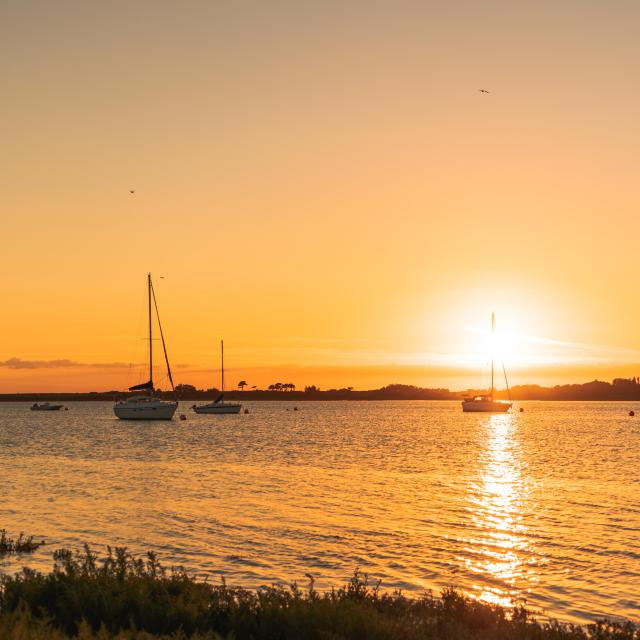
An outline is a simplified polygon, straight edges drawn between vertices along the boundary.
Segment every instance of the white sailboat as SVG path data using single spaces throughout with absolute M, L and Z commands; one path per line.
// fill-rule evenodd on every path
M 221 339 L 221 392 L 214 402 L 202 405 L 193 405 L 192 409 L 199 414 L 236 414 L 240 412 L 242 404 L 238 403 L 226 403 L 224 399 L 224 343 Z
M 483 412 L 504 413 L 509 411 L 512 406 L 512 402 L 503 400 L 498 400 L 494 399 L 495 388 L 494 387 L 494 355 L 492 349 L 491 370 L 491 387 L 490 394 L 485 395 L 465 397 L 462 402 L 462 406 L 463 412 Z M 495 331 L 495 314 L 492 312 L 492 345 Z
M 175 390 L 172 378 L 156 300 L 150 273 L 148 273 L 148 320 L 149 342 L 149 381 L 130 387 L 128 391 L 147 391 L 147 395 L 136 395 L 115 403 L 114 412 L 118 418 L 129 420 L 171 420 L 178 406 L 177 401 L 165 401 L 154 396 L 153 371 L 153 362 L 152 311 L 152 299 L 154 305 L 167 368 L 168 376 L 173 390 Z

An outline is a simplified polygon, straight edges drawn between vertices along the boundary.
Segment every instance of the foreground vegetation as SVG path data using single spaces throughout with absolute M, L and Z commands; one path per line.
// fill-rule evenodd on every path
M 640 640 L 640 630 L 631 623 L 622 624 L 598 622 L 583 628 L 554 622 L 538 622 L 523 608 L 508 610 L 471 600 L 452 590 L 445 590 L 440 597 L 408 598 L 399 593 L 383 594 L 358 573 L 342 588 L 325 593 L 316 592 L 311 578 L 307 589 L 276 587 L 254 591 L 197 581 L 183 571 L 166 571 L 151 552 L 145 559 L 133 557 L 123 549 L 108 550 L 107 558 L 100 560 L 86 547 L 84 553 L 75 555 L 66 549 L 55 552 L 53 572 L 45 574 L 26 569 L 17 575 L 0 577 L 0 640 L 21 640 L 82 638 L 111 639 L 191 638 L 201 640 L 227 638 L 237 640 L 339 639 L 524 640 Z
M 36 542 L 32 536 L 27 537 L 22 533 L 20 533 L 17 539 L 10 538 L 3 528 L 0 532 L 0 557 L 11 554 L 32 553 L 41 546 L 45 544 L 44 541 Z

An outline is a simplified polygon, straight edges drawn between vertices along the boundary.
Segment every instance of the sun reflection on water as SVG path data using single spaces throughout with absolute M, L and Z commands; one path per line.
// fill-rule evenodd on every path
M 487 417 L 482 427 L 486 433 L 486 446 L 480 460 L 481 468 L 479 478 L 470 488 L 470 515 L 473 525 L 474 533 L 466 541 L 464 563 L 468 571 L 472 573 L 480 584 L 473 584 L 472 596 L 489 603 L 509 606 L 522 597 L 522 581 L 531 581 L 533 577 L 531 551 L 522 515 L 526 494 L 519 453 L 519 444 L 516 434 L 515 416 L 511 414 L 496 414 Z

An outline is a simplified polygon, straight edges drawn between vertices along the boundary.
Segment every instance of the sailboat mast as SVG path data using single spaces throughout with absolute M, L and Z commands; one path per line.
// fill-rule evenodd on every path
M 149 380 L 152 381 L 153 377 L 153 360 L 152 337 L 152 294 L 151 275 L 152 274 L 148 273 L 148 313 L 149 335 Z M 151 393 L 153 393 L 153 385 L 152 385 Z
M 157 320 L 164 354 L 168 377 L 173 391 L 175 394 L 175 386 L 172 378 L 166 345 L 164 338 L 158 307 L 154 288 L 151 282 L 151 292 L 156 313 Z
M 224 393 L 225 384 L 224 381 L 224 342 L 225 341 L 221 340 L 221 392 Z
M 494 393 L 494 347 L 495 341 L 494 337 L 495 327 L 495 314 L 496 313 L 492 312 L 492 328 L 491 349 L 492 353 L 491 368 L 491 398 L 493 401 Z

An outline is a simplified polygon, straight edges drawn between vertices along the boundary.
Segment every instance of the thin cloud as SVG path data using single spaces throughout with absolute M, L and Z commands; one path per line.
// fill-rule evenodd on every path
M 581 360 L 587 361 L 609 357 L 618 361 L 637 362 L 640 358 L 640 350 L 628 347 L 567 341 L 523 334 L 519 334 L 507 332 L 502 332 L 502 336 L 516 343 L 533 344 L 555 347 L 573 353 L 577 351 L 582 353 L 582 357 L 575 358 Z M 488 330 L 477 327 L 465 327 L 465 330 L 477 334 L 489 334 Z M 567 359 L 572 360 L 576 357 Z
M 127 368 L 133 365 L 130 363 L 115 362 L 107 363 L 84 363 L 75 361 L 68 359 L 40 360 L 25 360 L 16 357 L 12 357 L 7 360 L 0 362 L 0 367 L 4 368 L 17 370 L 52 369 L 85 368 L 112 369 Z
M 37 360 L 26 360 L 16 357 L 12 357 L 7 360 L 0 362 L 0 368 L 16 370 L 59 369 L 91 368 L 96 369 L 127 369 L 144 365 L 141 363 L 114 362 L 98 363 L 89 363 L 76 361 L 69 359 Z M 172 365 L 172 369 L 188 369 L 192 365 L 181 363 Z
M 326 338 L 318 337 L 294 336 L 290 336 L 283 339 L 286 342 L 301 343 L 305 345 L 322 345 L 333 344 L 337 345 L 346 344 L 364 344 L 372 342 L 366 338 L 352 338 L 330 337 Z

